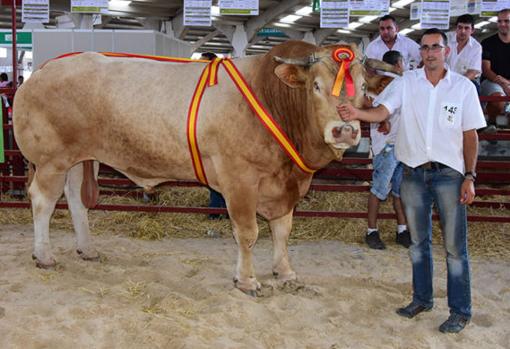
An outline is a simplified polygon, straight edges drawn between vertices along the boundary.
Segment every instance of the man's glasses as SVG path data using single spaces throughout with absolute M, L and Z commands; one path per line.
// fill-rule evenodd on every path
M 430 46 L 427 45 L 423 45 L 419 47 L 420 51 L 425 52 L 431 51 L 432 52 L 437 52 L 441 50 L 441 49 L 445 47 L 439 44 L 434 44 Z

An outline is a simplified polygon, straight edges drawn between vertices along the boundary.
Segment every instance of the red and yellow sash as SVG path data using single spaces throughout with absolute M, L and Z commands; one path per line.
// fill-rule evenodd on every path
M 285 133 L 259 101 L 239 71 L 230 59 L 216 59 L 212 61 L 204 60 L 197 60 L 184 58 L 160 56 L 107 52 L 100 53 L 108 57 L 139 58 L 168 62 L 185 63 L 197 62 L 208 63 L 202 72 L 197 84 L 188 110 L 187 131 L 187 138 L 192 161 L 196 177 L 204 185 L 208 184 L 207 178 L 202 161 L 198 144 L 197 135 L 197 122 L 201 99 L 206 88 L 217 84 L 217 75 L 220 64 L 223 66 L 238 89 L 248 103 L 251 109 L 290 158 L 301 170 L 307 173 L 313 174 L 316 170 L 307 166 L 297 150 Z M 62 55 L 54 59 L 57 59 L 81 54 L 83 52 L 75 52 Z

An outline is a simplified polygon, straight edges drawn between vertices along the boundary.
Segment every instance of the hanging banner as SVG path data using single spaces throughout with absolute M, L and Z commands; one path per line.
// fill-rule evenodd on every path
M 23 0 L 22 5 L 22 23 L 49 23 L 49 0 Z
M 322 0 L 321 4 L 320 13 L 320 28 L 344 28 L 348 27 L 349 21 L 349 0 Z
M 108 0 L 71 0 L 71 13 L 106 13 L 108 9 Z
M 501 10 L 506 8 L 510 8 L 510 1 L 508 0 L 482 0 L 481 3 L 481 16 L 484 17 L 490 17 L 497 16 L 497 13 Z
M 419 20 L 421 17 L 421 3 L 412 3 L 410 6 L 410 20 Z
M 388 13 L 389 9 L 390 1 L 388 0 L 350 0 L 350 16 L 365 16 L 369 15 L 382 16 Z
M 449 29 L 450 11 L 450 0 L 422 0 L 422 8 L 420 22 L 422 29 L 433 28 L 443 29 L 445 30 Z
M 253 16 L 257 16 L 259 13 L 259 0 L 219 0 L 220 15 L 236 15 Z
M 211 13 L 212 0 L 184 0 L 183 21 L 183 26 L 212 26 Z
M 480 10 L 481 0 L 450 0 L 450 16 L 455 17 L 460 16 L 466 14 L 480 14 Z

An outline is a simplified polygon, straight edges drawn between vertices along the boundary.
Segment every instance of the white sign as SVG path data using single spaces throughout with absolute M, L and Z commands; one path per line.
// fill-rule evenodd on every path
M 449 29 L 450 11 L 450 0 L 422 0 L 422 9 L 420 23 L 422 29 L 431 28 L 445 29 L 445 30 Z
M 344 28 L 348 27 L 349 21 L 349 0 L 322 0 L 320 8 L 320 28 Z
M 389 0 L 350 0 L 350 16 L 363 16 L 370 15 L 381 16 L 387 14 L 389 10 L 389 4 L 390 4 Z
M 410 7 L 410 20 L 419 20 L 421 17 L 421 3 L 412 3 Z
M 108 0 L 71 0 L 71 13 L 103 13 L 107 12 L 108 8 Z
M 49 23 L 49 0 L 22 0 L 22 22 L 27 23 Z
M 235 15 L 256 16 L 259 14 L 259 0 L 219 0 L 220 15 Z
M 481 0 L 450 0 L 450 16 L 455 17 L 460 16 L 466 14 L 480 14 L 480 8 Z
M 481 3 L 481 16 L 484 17 L 491 17 L 496 16 L 499 11 L 506 8 L 510 8 L 510 1 L 508 0 L 482 0 Z
M 211 18 L 211 12 L 212 0 L 184 0 L 184 11 L 183 22 L 184 26 L 211 26 L 212 23 Z

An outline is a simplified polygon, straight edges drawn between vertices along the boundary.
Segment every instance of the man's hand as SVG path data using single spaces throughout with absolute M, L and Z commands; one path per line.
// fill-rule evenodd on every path
M 347 121 L 358 120 L 359 116 L 359 110 L 351 105 L 350 103 L 344 103 L 346 104 L 341 104 L 337 106 L 337 111 L 340 117 L 343 121 Z
M 380 121 L 377 131 L 384 134 L 385 135 L 389 134 L 389 133 L 391 130 L 391 125 L 390 121 L 386 120 L 381 122 Z
M 463 204 L 470 205 L 474 200 L 475 196 L 475 192 L 474 183 L 473 181 L 469 179 L 465 179 L 463 183 L 462 182 L 460 197 L 460 203 Z
M 495 82 L 504 88 L 510 84 L 510 81 L 499 75 L 497 75 L 494 81 Z

